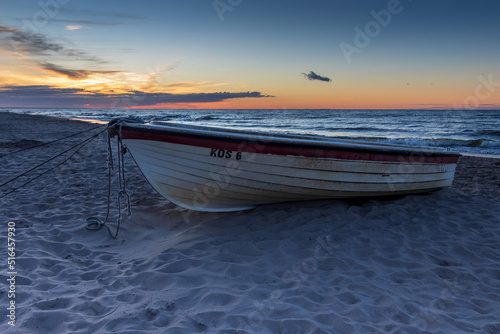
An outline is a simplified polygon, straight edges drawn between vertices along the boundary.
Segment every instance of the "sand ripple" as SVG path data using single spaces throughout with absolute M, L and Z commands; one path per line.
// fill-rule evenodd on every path
M 426 195 L 383 200 L 327 201 L 264 206 L 251 211 L 229 214 L 191 213 L 189 225 L 184 219 L 186 212 L 156 195 L 142 177 L 130 159 L 126 160 L 133 206 L 133 216 L 125 220 L 117 240 L 112 240 L 105 231 L 91 232 L 84 228 L 84 218 L 105 213 L 106 158 L 104 142 L 102 138 L 77 159 L 65 165 L 56 173 L 0 202 L 2 221 L 16 221 L 18 271 L 16 291 L 17 321 L 15 328 L 7 326 L 4 306 L 2 315 L 2 333 L 226 333 L 500 333 L 500 207 L 495 192 L 478 190 L 465 181 L 458 181 L 461 186 Z M 12 175 L 26 168 L 33 156 L 23 155 L 16 160 L 9 160 L 4 167 L 7 175 Z M 68 122 L 46 122 L 61 134 L 70 130 Z M 8 300 L 6 294 L 1 293 L 0 304 L 5 306 Z M 34 139 L 26 135 L 22 138 L 12 137 L 15 142 Z M 0 277 L 5 283 L 6 277 L 3 271 Z M 0 149 L 9 150 L 4 144 Z

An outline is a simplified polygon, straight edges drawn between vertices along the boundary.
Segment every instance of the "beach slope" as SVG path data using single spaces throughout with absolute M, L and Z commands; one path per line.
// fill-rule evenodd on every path
M 85 228 L 85 219 L 92 216 L 105 217 L 107 206 L 107 146 L 104 132 L 79 151 L 67 162 L 0 200 L 1 278 L 6 288 L 0 294 L 0 329 L 2 333 L 236 333 L 500 333 L 500 160 L 465 156 L 460 159 L 453 187 L 429 194 L 385 199 L 335 200 L 262 206 L 254 210 L 234 213 L 202 213 L 181 209 L 161 197 L 149 186 L 129 155 L 125 159 L 125 174 L 133 215 L 124 217 L 117 239 L 111 239 L 106 230 L 90 231 Z M 48 117 L 0 113 L 0 172 L 2 184 L 103 129 L 92 123 Z M 15 268 L 7 268 L 9 226 L 15 229 Z M 40 173 L 35 171 L 1 188 L 0 196 Z M 16 153 L 10 153 L 86 130 L 90 131 L 49 145 Z M 115 185 L 111 205 L 110 225 L 115 228 L 117 211 Z M 54 167 L 69 153 L 44 165 L 41 171 Z

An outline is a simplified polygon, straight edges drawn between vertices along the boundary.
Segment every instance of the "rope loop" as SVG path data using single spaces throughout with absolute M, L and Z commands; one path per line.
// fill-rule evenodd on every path
M 127 210 L 127 215 L 129 218 L 132 214 L 130 200 L 130 196 L 126 189 L 126 184 L 124 160 L 124 156 L 127 151 L 126 147 L 123 143 L 122 138 L 122 127 L 125 122 L 130 122 L 139 123 L 144 121 L 133 118 L 121 118 L 113 120 L 108 123 L 107 154 L 108 152 L 108 183 L 107 206 L 106 216 L 104 220 L 94 217 L 87 218 L 87 229 L 93 231 L 97 231 L 101 229 L 105 226 L 107 229 L 110 236 L 114 239 L 117 237 L 122 219 L 122 199 L 124 196 Z M 117 193 L 118 213 L 116 231 L 113 233 L 107 223 L 110 214 L 111 196 L 111 187 L 112 171 L 114 168 L 113 155 L 111 143 L 111 138 L 117 136 L 117 165 L 118 171 L 119 189 Z
M 105 225 L 99 218 L 95 217 L 90 217 L 85 220 L 88 222 L 86 226 L 87 229 L 93 231 L 97 231 L 103 228 Z

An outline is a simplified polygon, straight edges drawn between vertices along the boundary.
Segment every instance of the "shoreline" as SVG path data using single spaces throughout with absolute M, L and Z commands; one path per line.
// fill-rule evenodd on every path
M 492 332 L 498 329 L 500 245 L 500 160 L 466 156 L 460 157 L 453 186 L 430 194 L 403 196 L 393 199 L 326 200 L 261 206 L 253 210 L 231 213 L 203 213 L 181 209 L 158 195 L 145 180 L 129 155 L 125 156 L 125 176 L 132 207 L 132 216 L 123 218 L 118 239 L 111 239 L 106 230 L 90 231 L 85 228 L 85 219 L 94 215 L 104 220 L 107 207 L 107 144 L 104 132 L 64 164 L 8 196 L 0 199 L 0 219 L 15 226 L 15 270 L 15 298 L 0 293 L 2 333 L 36 332 L 41 333 L 138 332 L 143 331 L 177 333 L 205 332 L 210 333 L 367 333 L 405 332 L 409 333 Z M 60 118 L 0 112 L 0 155 L 94 128 L 96 124 Z M 88 137 L 89 133 L 68 140 L 0 158 L 2 180 L 10 179 Z M 8 306 L 15 300 L 15 328 L 8 324 Z M 112 200 L 110 226 L 116 228 L 117 204 Z M 51 168 L 59 162 L 55 159 L 44 168 Z M 10 277 L 4 269 L 0 276 L 6 279 Z M 7 234 L 7 225 L 3 225 L 2 236 Z M 113 198 L 118 188 L 114 182 Z

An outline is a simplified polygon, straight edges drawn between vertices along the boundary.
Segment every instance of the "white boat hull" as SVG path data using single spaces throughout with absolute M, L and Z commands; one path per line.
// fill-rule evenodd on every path
M 366 144 L 361 145 L 356 142 L 342 142 L 340 152 L 328 142 L 320 144 L 325 147 L 307 147 L 313 139 L 309 138 L 303 143 L 295 137 L 282 139 L 277 144 L 272 137 L 260 138 L 256 137 L 237 141 L 249 134 L 218 134 L 214 138 L 211 133 L 204 133 L 204 138 L 190 137 L 193 126 L 188 132 L 172 133 L 172 128 L 163 134 L 161 127 L 154 127 L 152 132 L 148 133 L 147 125 L 123 127 L 123 141 L 146 178 L 156 191 L 172 202 L 184 208 L 200 211 L 233 211 L 249 209 L 264 204 L 294 201 L 357 197 L 366 197 L 427 192 L 450 186 L 453 181 L 458 154 L 430 151 L 411 151 L 406 154 L 398 153 L 399 147 L 383 146 L 381 153 L 371 148 L 366 152 Z M 346 149 L 346 145 L 354 145 L 353 153 Z M 289 148 L 284 145 L 289 141 L 293 142 Z M 304 146 L 293 147 L 296 142 Z

